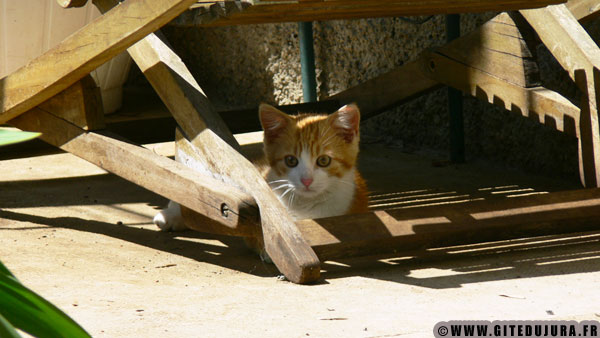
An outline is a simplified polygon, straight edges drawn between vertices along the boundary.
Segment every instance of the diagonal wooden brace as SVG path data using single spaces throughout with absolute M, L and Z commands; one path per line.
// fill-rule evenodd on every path
M 145 188 L 155 192 L 203 214 L 214 222 L 222 224 L 232 231 L 254 227 L 259 218 L 252 197 L 213 178 L 204 176 L 181 164 L 162 156 L 156 154 L 150 150 L 94 132 L 88 132 L 48 112 L 35 108 L 9 122 L 13 125 L 23 130 L 42 132 L 41 139 Z M 223 216 L 222 205 L 228 205 L 228 213 Z
M 584 95 L 582 99 L 582 112 L 586 112 L 580 122 L 580 131 L 579 146 L 581 179 L 586 187 L 600 187 L 600 129 L 598 123 L 598 100 L 597 93 L 599 89 L 597 70 L 600 66 L 600 50 L 594 42 L 565 5 L 556 5 L 540 9 L 520 11 L 525 18 L 537 33 L 542 41 L 575 82 Z

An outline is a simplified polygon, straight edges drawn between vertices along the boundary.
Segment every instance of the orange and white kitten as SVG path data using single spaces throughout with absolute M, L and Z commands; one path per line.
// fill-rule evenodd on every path
M 263 175 L 273 190 L 295 219 L 318 218 L 367 211 L 368 199 L 366 185 L 355 166 L 359 150 L 359 135 L 360 113 L 358 107 L 354 104 L 347 105 L 330 115 L 302 114 L 293 117 L 269 105 L 263 104 L 259 108 L 259 116 L 264 132 L 264 151 L 267 164 L 263 170 Z
M 291 116 L 267 104 L 260 104 L 259 115 L 264 132 L 264 157 L 255 163 L 274 192 L 289 211 L 294 219 L 319 218 L 368 211 L 368 194 L 365 182 L 356 168 L 356 162 L 359 150 L 359 135 L 360 113 L 358 107 L 354 104 L 347 105 L 330 115 L 305 114 Z M 183 224 L 179 205 L 171 201 L 168 207 L 157 214 L 152 221 L 164 231 L 176 231 L 186 229 Z

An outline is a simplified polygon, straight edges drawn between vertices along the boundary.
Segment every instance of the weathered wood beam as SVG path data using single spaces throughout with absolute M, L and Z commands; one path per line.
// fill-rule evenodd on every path
M 437 49 L 437 52 L 466 65 L 490 74 L 503 80 L 524 87 L 535 87 L 541 85 L 536 59 L 535 48 L 539 43 L 532 29 L 526 25 L 517 25 L 515 20 L 524 21 L 520 17 L 506 13 L 501 13 L 481 26 L 467 34 Z
M 420 61 L 416 60 L 405 64 L 393 70 L 329 97 L 328 100 L 338 100 L 342 105 L 354 102 L 361 108 L 361 118 L 363 121 L 399 104 L 407 102 L 423 94 L 441 87 L 441 84 L 436 81 L 431 79 L 423 74 Z
M 566 4 L 567 7 L 572 14 L 576 17 L 578 21 L 582 22 L 586 22 L 594 19 L 600 16 L 600 3 L 596 0 L 569 0 Z
M 147 149 L 121 141 L 93 132 L 87 132 L 64 120 L 42 110 L 36 108 L 10 121 L 11 124 L 23 130 L 42 132 L 41 139 L 119 176 L 201 213 L 212 220 L 234 229 L 248 225 L 258 222 L 257 211 L 252 197 L 211 177 L 202 175 L 187 167 L 168 158 L 158 155 Z M 227 215 L 223 215 L 224 205 L 228 211 Z
M 56 95 L 38 106 L 41 110 L 51 113 L 64 119 L 87 131 L 101 129 L 105 128 L 104 111 L 102 102 L 100 89 L 96 84 L 95 80 L 89 75 L 87 75 L 66 89 L 58 95 Z
M 575 82 L 584 95 L 582 103 L 582 110 L 586 109 L 585 118 L 580 121 L 581 136 L 579 140 L 580 150 L 580 160 L 582 171 L 582 181 L 586 187 L 600 187 L 600 129 L 598 117 L 598 99 L 597 94 L 600 87 L 596 73 L 600 66 L 600 49 L 583 28 L 565 5 L 557 5 L 535 10 L 521 10 L 520 12 L 534 29 L 544 44 Z
M 188 26 L 218 26 L 283 22 L 312 21 L 382 17 L 462 13 L 466 13 L 490 11 L 507 11 L 525 8 L 538 8 L 553 4 L 564 3 L 565 0 L 465 0 L 456 0 L 442 1 L 438 0 L 424 1 L 398 0 L 391 1 L 385 0 L 318 1 L 263 1 L 253 0 L 240 2 L 228 1 L 204 1 L 200 4 L 196 5 L 194 10 L 186 12 L 175 20 L 173 24 Z
M 322 261 L 352 256 L 388 253 L 399 254 L 423 249 L 545 235 L 595 230 L 600 230 L 600 224 L 596 221 L 600 215 L 600 189 L 584 189 L 525 197 L 511 198 L 493 202 L 483 201 L 444 206 L 436 206 L 380 211 L 369 213 L 300 221 L 298 226 L 303 235 Z
M 111 58 L 124 50 L 129 46 L 160 27 L 188 8 L 196 0 L 166 0 L 162 1 L 142 0 L 131 0 L 123 3 L 116 8 L 87 25 L 69 37 L 52 49 L 35 59 L 25 66 L 0 80 L 0 123 L 4 123 L 13 118 L 29 110 L 62 91 Z
M 486 72 L 465 65 L 435 52 L 428 54 L 424 54 L 422 64 L 425 73 L 433 80 L 458 89 L 468 94 L 511 111 L 517 112 L 524 116 L 534 118 L 541 123 L 551 123 L 559 130 L 579 136 L 579 108 L 559 94 L 542 87 L 525 88 L 491 75 Z M 567 117 L 567 123 L 564 122 Z
M 520 12 L 537 33 L 540 39 L 547 47 L 561 65 L 569 74 L 574 81 L 575 79 L 575 71 L 579 69 L 590 70 L 594 67 L 600 66 L 600 50 L 595 43 L 579 23 L 576 18 L 565 5 L 557 5 L 541 9 L 529 10 L 521 10 Z

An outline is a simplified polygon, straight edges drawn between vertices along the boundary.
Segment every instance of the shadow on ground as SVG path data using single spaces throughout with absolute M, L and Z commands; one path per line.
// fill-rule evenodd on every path
M 358 276 L 435 289 L 456 288 L 466 284 L 490 281 L 600 271 L 600 232 L 589 232 L 572 235 L 558 235 L 455 247 L 414 252 L 409 255 L 393 256 L 361 257 L 323 262 L 322 282 L 332 279 Z M 72 217 L 49 218 L 0 209 L 0 218 L 14 221 L 31 223 L 49 227 L 56 227 L 101 234 L 158 250 L 261 277 L 272 277 L 279 274 L 274 265 L 264 263 L 246 247 L 240 238 L 213 235 L 190 231 L 178 233 L 165 233 L 125 224 L 121 225 Z M 221 241 L 225 246 L 202 243 L 192 239 L 208 239 Z M 10 231 L 31 229 L 31 227 L 10 227 Z M 419 271 L 428 271 L 422 277 Z

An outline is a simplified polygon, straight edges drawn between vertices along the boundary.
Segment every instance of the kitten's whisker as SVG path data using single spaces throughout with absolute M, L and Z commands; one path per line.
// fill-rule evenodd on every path
M 287 187 L 292 187 L 292 185 L 288 183 L 289 184 L 284 184 L 274 188 L 272 188 L 272 190 L 276 190 Z
M 322 142 L 325 143 L 327 142 L 337 135 L 333 134 L 331 135 L 330 135 Z
M 352 186 L 354 185 L 354 182 L 349 182 L 337 177 L 336 176 L 336 181 L 340 183 L 346 184 Z
M 287 189 L 280 197 L 282 200 L 286 194 L 290 192 L 295 188 L 293 187 L 291 187 Z
M 324 130 L 320 136 L 323 137 L 325 136 L 330 129 L 331 125 L 329 124 L 328 124 L 326 129 Z
M 322 146 L 325 147 L 330 144 L 332 140 L 335 135 L 330 135 L 327 139 L 322 142 Z
M 282 180 L 277 180 L 269 181 L 268 184 L 283 182 L 289 182 L 289 180 L 285 179 L 280 179 Z

